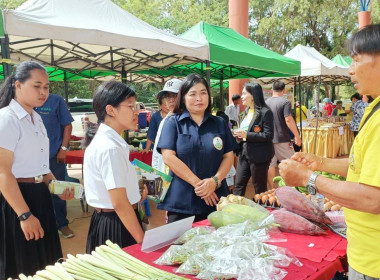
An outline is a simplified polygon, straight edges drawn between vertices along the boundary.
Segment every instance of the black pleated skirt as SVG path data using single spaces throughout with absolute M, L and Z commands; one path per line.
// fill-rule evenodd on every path
M 116 213 L 117 212 L 104 212 L 98 213 L 95 210 L 91 219 L 87 240 L 86 253 L 90 254 L 96 247 L 105 244 L 105 241 L 109 240 L 117 244 L 122 248 L 138 243 L 135 240 L 125 227 L 120 219 Z M 138 212 L 139 211 L 135 210 L 136 215 L 141 227 L 142 227 Z
M 56 223 L 51 196 L 47 186 L 43 183 L 36 184 L 32 183 L 19 183 L 20 190 L 32 214 L 39 220 L 44 232 L 44 237 L 36 241 L 34 240 L 27 241 L 21 228 L 17 215 L 0 193 L 0 280 L 10 277 L 17 278 L 20 273 L 27 275 L 34 275 L 37 270 L 44 269 L 47 265 L 56 263 L 62 256 L 62 252 L 58 232 L 56 228 Z

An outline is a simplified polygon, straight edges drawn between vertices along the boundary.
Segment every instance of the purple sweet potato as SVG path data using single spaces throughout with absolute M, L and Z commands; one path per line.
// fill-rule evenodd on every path
M 280 210 L 276 210 L 272 211 L 275 220 L 280 226 L 280 230 L 286 232 L 309 235 L 322 235 L 326 234 L 325 231 L 316 225 L 299 215 L 286 210 L 285 208 Z
M 297 214 L 307 219 L 321 223 L 332 224 L 334 223 L 326 216 L 324 212 L 315 205 L 307 198 L 299 192 L 292 187 L 285 186 L 280 188 L 276 189 L 275 193 L 282 206 L 289 211 Z

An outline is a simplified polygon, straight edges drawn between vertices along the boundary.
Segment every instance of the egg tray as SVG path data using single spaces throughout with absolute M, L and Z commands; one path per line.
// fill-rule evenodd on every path
M 269 200 L 267 200 L 263 202 L 262 202 L 260 198 L 256 203 L 266 208 L 278 209 L 282 207 L 283 206 L 278 206 L 276 202 L 274 202 L 271 204 L 270 205 Z

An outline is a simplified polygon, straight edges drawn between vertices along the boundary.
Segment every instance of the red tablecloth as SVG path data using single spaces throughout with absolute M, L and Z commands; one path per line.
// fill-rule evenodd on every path
M 66 163 L 71 164 L 83 164 L 84 152 L 84 150 L 71 150 L 66 153 Z M 152 152 L 144 153 L 132 151 L 131 150 L 129 158 L 131 162 L 133 159 L 137 159 L 149 165 L 151 165 L 152 159 Z
M 288 273 L 284 280 L 291 280 L 311 279 L 318 280 L 331 280 L 337 271 L 347 271 L 346 249 L 347 245 L 346 240 L 330 231 L 328 231 L 326 236 L 314 236 L 300 235 L 288 233 L 283 233 L 288 242 L 279 242 L 273 244 L 289 249 L 303 264 L 302 268 L 292 264 L 287 269 Z M 141 252 L 141 245 L 137 244 L 132 246 L 124 248 L 125 251 L 143 261 L 160 269 L 173 273 L 178 266 L 162 266 L 154 264 L 153 261 L 159 258 L 165 251 L 168 247 L 163 248 L 154 252 L 148 253 Z M 195 226 L 204 225 L 209 225 L 207 220 L 195 224 Z M 197 279 L 186 274 L 184 277 L 191 279 Z M 310 242 L 314 244 L 314 247 L 309 247 Z

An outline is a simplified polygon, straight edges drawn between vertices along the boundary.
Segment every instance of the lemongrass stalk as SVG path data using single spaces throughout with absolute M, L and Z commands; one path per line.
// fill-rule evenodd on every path
M 89 270 L 91 271 L 89 272 L 95 273 L 101 277 L 101 279 L 108 280 L 117 280 L 116 278 L 103 271 L 92 265 L 77 258 L 70 254 L 68 254 L 68 261 L 69 259 L 72 263 L 73 262 L 80 267 L 82 266 Z
M 50 280 L 62 280 L 62 279 L 51 272 L 45 269 L 46 270 L 40 270 L 36 272 L 36 276 L 37 275 Z
M 114 249 L 112 251 L 126 258 L 135 263 L 135 265 L 138 264 L 146 270 L 149 270 L 153 275 L 151 276 L 160 276 L 159 280 L 160 279 L 186 279 L 186 278 L 179 276 L 176 275 L 169 272 L 164 271 L 147 264 L 140 260 L 127 253 L 123 250 L 122 251 L 121 247 L 114 243 L 113 243 L 109 240 L 107 240 L 106 243 L 110 249 Z
M 61 263 L 57 262 L 54 265 L 58 271 L 60 271 L 62 276 L 66 277 L 65 279 L 69 280 L 73 280 L 73 277 L 68 274 L 64 268 Z
M 99 255 L 103 258 L 110 260 L 116 263 L 124 268 L 129 270 L 139 275 L 149 278 L 149 273 L 147 273 L 145 268 L 143 267 L 139 267 L 139 265 L 135 265 L 134 263 L 130 263 L 128 259 L 117 254 L 111 253 L 109 248 L 105 245 L 101 245 L 95 249 L 96 251 L 91 253 L 95 256 Z
M 22 273 L 20 274 L 18 275 L 20 276 L 18 276 L 20 280 L 28 280 L 28 277 Z M 8 278 L 8 280 L 11 279 L 13 278 Z
M 33 279 L 38 280 L 47 280 L 47 279 L 36 274 L 36 275 L 33 276 Z
M 51 265 L 47 265 L 45 268 L 45 270 L 53 274 L 57 277 L 62 280 L 72 280 L 72 277 L 68 276 L 67 273 L 63 273 L 58 267 Z
M 146 278 L 136 274 L 120 266 L 115 265 L 115 264 L 108 261 L 100 261 L 92 255 L 86 254 L 81 255 L 81 254 L 76 255 L 79 259 L 89 263 L 100 268 L 113 275 L 114 276 L 120 277 L 122 279 L 129 279 L 144 280 L 148 278 Z
M 93 271 L 84 270 L 80 270 L 80 269 L 72 265 L 73 264 L 63 263 L 65 264 L 64 266 L 66 271 L 69 275 L 75 279 L 82 278 L 80 279 L 93 280 L 97 280 L 102 279 L 101 276 L 100 276 Z

